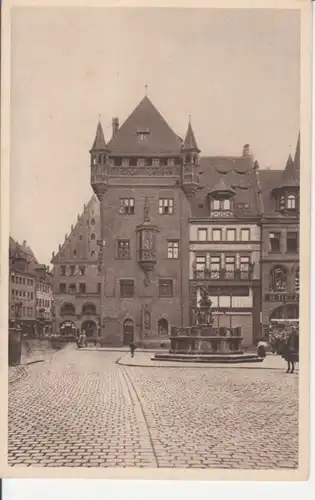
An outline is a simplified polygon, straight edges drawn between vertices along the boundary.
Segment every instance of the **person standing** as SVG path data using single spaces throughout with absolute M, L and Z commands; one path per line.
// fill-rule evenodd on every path
M 131 358 L 135 357 L 134 356 L 134 354 L 136 347 L 136 345 L 133 340 L 132 340 L 129 345 L 131 354 Z

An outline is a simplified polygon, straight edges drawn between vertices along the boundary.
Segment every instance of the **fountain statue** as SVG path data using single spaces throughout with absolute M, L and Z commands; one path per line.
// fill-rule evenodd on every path
M 214 317 L 212 307 L 212 302 L 207 289 L 202 287 L 200 290 L 200 295 L 194 317 L 194 325 L 186 327 L 172 327 L 170 338 L 171 345 L 168 353 L 156 353 L 152 359 L 154 360 L 223 363 L 260 362 L 264 360 L 256 354 L 250 353 L 245 353 L 241 349 L 241 344 L 243 339 L 240 328 L 214 328 Z

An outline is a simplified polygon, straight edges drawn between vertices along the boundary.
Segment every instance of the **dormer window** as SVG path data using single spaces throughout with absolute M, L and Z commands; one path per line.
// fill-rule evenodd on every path
M 126 167 L 129 166 L 129 158 L 123 158 L 122 161 L 122 166 Z
M 137 161 L 137 166 L 142 167 L 146 166 L 145 165 L 145 160 L 143 158 L 139 158 Z
M 138 129 L 137 132 L 138 141 L 141 142 L 145 142 L 147 141 L 149 137 L 150 131 L 149 129 Z
M 153 159 L 152 160 L 152 166 L 159 166 L 160 164 L 160 160 L 159 158 L 155 158 Z
M 174 158 L 169 158 L 167 161 L 167 165 L 170 166 L 174 166 L 175 163 Z
M 226 199 L 224 200 L 223 201 L 223 210 L 230 210 L 231 208 L 231 201 L 230 199 Z
M 296 210 L 297 208 L 297 197 L 294 193 L 287 194 L 287 192 L 282 193 L 284 194 L 278 195 L 277 201 L 278 209 L 282 211 L 285 210 Z
M 211 212 L 215 212 L 217 211 L 221 213 L 222 213 L 222 215 L 226 214 L 230 214 L 232 210 L 232 203 L 231 199 L 212 199 L 210 203 L 211 208 Z

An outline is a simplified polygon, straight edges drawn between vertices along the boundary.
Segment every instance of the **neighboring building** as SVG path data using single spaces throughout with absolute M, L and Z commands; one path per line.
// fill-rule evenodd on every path
M 60 245 L 58 253 L 52 257 L 53 271 L 52 285 L 55 311 L 55 331 L 63 335 L 75 335 L 83 329 L 90 336 L 97 336 L 99 332 L 100 298 L 100 275 L 98 259 L 100 223 L 99 203 L 95 195 L 84 209 L 83 215 L 79 216 L 76 225 L 72 226 L 70 234 L 65 236 L 64 244 Z
M 281 328 L 284 320 L 299 320 L 299 234 L 300 218 L 299 209 L 300 195 L 299 190 L 300 168 L 300 139 L 299 137 L 294 160 L 290 155 L 284 170 L 263 170 L 259 172 L 259 177 L 261 189 L 262 217 L 262 290 L 263 298 L 262 304 L 263 328 L 266 333 L 270 322 Z
M 52 274 L 49 270 L 49 268 L 44 265 L 36 267 L 36 335 L 40 337 L 41 336 L 46 335 L 52 333 L 52 316 L 53 306 L 52 283 Z
M 256 176 L 257 164 L 254 164 L 247 144 L 243 150 L 242 157 L 224 157 L 202 158 L 199 172 L 203 186 L 193 200 L 193 213 L 190 219 L 190 292 L 191 324 L 195 324 L 198 319 L 196 315 L 198 303 L 200 299 L 200 286 L 209 291 L 214 313 L 214 327 L 231 329 L 240 328 L 244 346 L 252 345 L 259 335 L 260 329 L 261 292 L 260 287 L 260 211 Z
M 35 268 L 38 263 L 32 251 L 27 245 L 25 241 L 21 245 L 10 237 L 9 244 L 9 324 L 12 325 L 18 323 L 22 328 L 24 332 L 35 336 L 36 314 L 35 308 L 36 300 L 36 273 Z

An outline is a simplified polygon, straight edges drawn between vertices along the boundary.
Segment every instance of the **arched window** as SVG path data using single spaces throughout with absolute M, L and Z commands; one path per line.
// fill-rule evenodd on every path
M 95 221 L 93 217 L 91 220 L 91 225 L 95 225 Z
M 95 235 L 93 232 L 91 235 L 91 240 L 95 240 Z
M 212 209 L 215 210 L 220 210 L 220 200 L 218 200 L 214 199 L 213 201 L 212 199 Z
M 270 277 L 270 287 L 271 291 L 280 292 L 288 291 L 287 290 L 287 271 L 284 267 L 280 266 L 277 266 L 271 270 Z
M 94 250 L 92 250 L 91 253 L 91 257 L 94 258 L 95 258 L 96 254 Z
M 96 306 L 92 303 L 84 303 L 82 307 L 82 314 L 85 315 L 96 315 Z
M 295 209 L 296 207 L 296 199 L 295 195 L 291 194 L 289 196 L 288 194 L 287 203 L 287 208 L 290 209 Z
M 61 307 L 60 311 L 60 315 L 62 316 L 67 315 L 74 315 L 75 313 L 75 307 L 73 304 L 69 303 L 64 303 Z
M 280 198 L 280 203 L 279 201 L 280 207 L 281 210 L 285 208 L 285 197 L 282 195 Z

